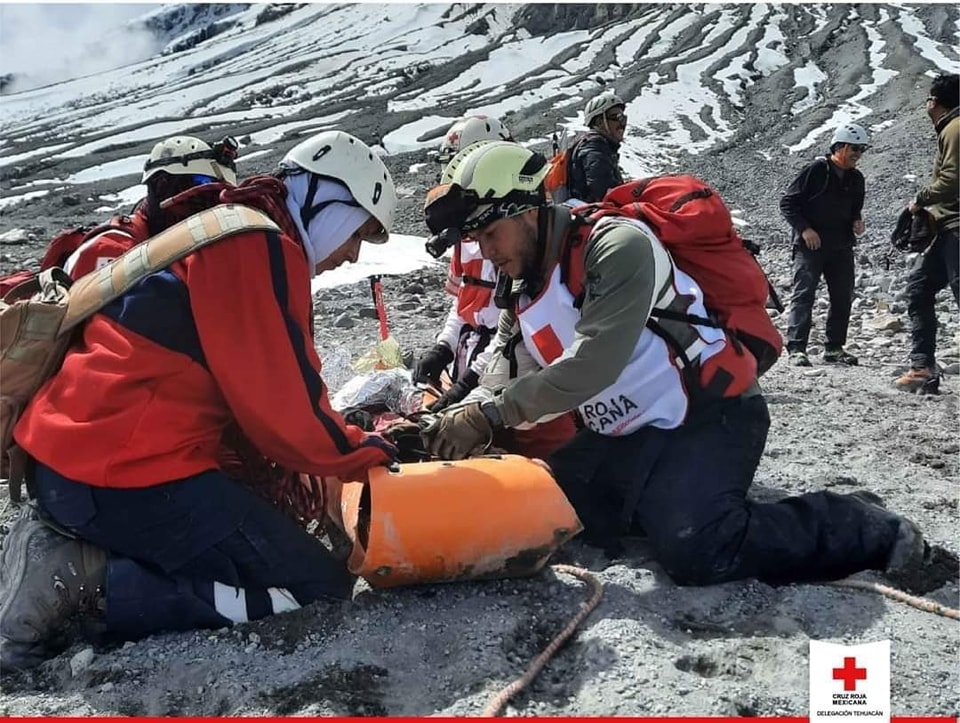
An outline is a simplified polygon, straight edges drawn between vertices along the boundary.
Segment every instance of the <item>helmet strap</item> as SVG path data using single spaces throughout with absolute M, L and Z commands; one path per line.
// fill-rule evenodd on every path
M 215 153 L 211 150 L 202 150 L 181 155 L 162 158 L 147 161 L 144 166 L 144 171 L 175 165 L 187 166 L 192 160 L 208 159 L 218 161 Z
M 310 222 L 316 215 L 320 211 L 313 204 L 318 189 L 319 181 L 319 177 L 311 173 L 309 181 L 306 201 L 300 210 L 300 215 L 302 227 L 308 231 Z
M 332 204 L 337 203 L 350 206 L 359 207 L 361 204 L 354 200 L 333 199 L 322 202 L 318 204 L 314 204 L 314 200 L 321 180 L 329 180 L 315 174 L 311 173 L 310 176 L 306 198 L 306 203 L 300 208 L 300 219 L 304 230 L 309 230 L 310 223 L 323 209 Z

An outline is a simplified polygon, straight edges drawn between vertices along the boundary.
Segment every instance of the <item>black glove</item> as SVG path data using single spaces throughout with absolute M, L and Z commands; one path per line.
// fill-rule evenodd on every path
M 431 383 L 438 387 L 440 386 L 440 376 L 443 371 L 454 359 L 454 353 L 446 344 L 438 343 L 422 354 L 415 365 L 412 377 L 414 383 Z
M 421 426 L 417 422 L 404 419 L 399 419 L 380 432 L 383 436 L 399 449 L 398 458 L 399 462 L 413 462 L 429 460 L 430 456 L 426 449 L 420 434 Z
M 465 374 L 440 397 L 433 403 L 427 407 L 429 411 L 438 412 L 453 404 L 462 401 L 479 383 L 479 376 L 474 370 L 470 370 Z

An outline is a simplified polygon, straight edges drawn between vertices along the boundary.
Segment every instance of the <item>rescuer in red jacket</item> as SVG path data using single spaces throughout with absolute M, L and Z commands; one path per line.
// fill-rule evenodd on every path
M 5 671 L 32 667 L 51 653 L 46 645 L 53 634 L 80 611 L 104 616 L 107 631 L 129 639 L 161 631 L 223 626 L 297 608 L 321 597 L 349 598 L 354 580 L 341 562 L 300 526 L 218 469 L 218 449 L 225 426 L 235 422 L 265 456 L 290 469 L 321 476 L 362 477 L 368 469 L 392 462 L 396 449 L 387 441 L 348 424 L 331 408 L 312 337 L 310 280 L 314 275 L 357 260 L 362 242 L 385 243 L 397 208 L 395 186 L 382 160 L 362 142 L 342 131 L 319 133 L 288 151 L 276 175 L 255 177 L 220 192 L 218 203 L 242 203 L 264 212 L 282 231 L 242 230 L 144 278 L 88 321 L 60 370 L 34 397 L 15 428 L 15 440 L 33 458 L 32 482 L 39 512 L 77 538 L 61 536 L 32 516 L 16 521 L 3 545 L 2 570 L 6 595 L 0 603 L 0 667 Z

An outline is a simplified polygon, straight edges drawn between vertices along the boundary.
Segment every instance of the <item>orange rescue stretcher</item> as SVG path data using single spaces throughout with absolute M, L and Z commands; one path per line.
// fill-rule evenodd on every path
M 327 518 L 353 542 L 347 568 L 377 588 L 437 582 L 528 576 L 540 571 L 554 551 L 584 528 L 545 463 L 517 455 L 498 455 L 452 462 L 434 461 L 371 469 L 368 482 L 342 482 L 334 478 L 324 478 Z

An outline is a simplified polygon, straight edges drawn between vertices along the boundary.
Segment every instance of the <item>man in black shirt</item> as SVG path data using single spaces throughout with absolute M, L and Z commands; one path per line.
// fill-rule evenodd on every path
M 584 122 L 590 130 L 583 138 L 577 141 L 570 157 L 570 178 L 569 189 L 571 197 L 589 203 L 600 201 L 609 189 L 621 185 L 624 181 L 618 165 L 618 151 L 623 139 L 626 127 L 625 102 L 613 93 L 606 91 L 588 101 L 584 109 Z
M 867 130 L 856 124 L 848 123 L 837 128 L 831 140 L 830 155 L 818 158 L 804 168 L 791 184 L 780 201 L 780 211 L 793 230 L 794 283 L 788 324 L 787 347 L 791 363 L 797 366 L 811 366 L 806 350 L 812 319 L 812 309 L 821 276 L 826 281 L 830 303 L 826 326 L 824 361 L 856 366 L 858 359 L 843 348 L 846 342 L 854 285 L 854 239 L 865 231 L 861 214 L 865 190 L 864 177 L 855 166 L 868 146 Z

